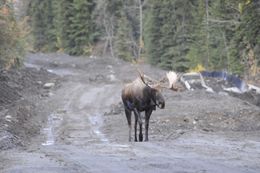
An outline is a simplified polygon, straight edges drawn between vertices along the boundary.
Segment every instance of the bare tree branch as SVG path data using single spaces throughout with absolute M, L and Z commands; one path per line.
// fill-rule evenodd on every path
M 235 20 L 221 20 L 208 18 L 208 20 L 207 21 L 215 23 L 229 23 L 238 24 L 241 23 Z

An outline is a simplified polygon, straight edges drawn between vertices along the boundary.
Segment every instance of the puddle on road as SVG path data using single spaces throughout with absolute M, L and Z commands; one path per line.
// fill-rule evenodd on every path
M 56 70 L 52 69 L 47 69 L 48 72 L 53 73 L 60 76 L 75 75 L 77 74 L 71 71 L 72 70 L 62 69 L 54 69 Z
M 25 62 L 24 63 L 25 67 L 34 68 L 36 68 L 38 71 L 40 69 L 40 65 L 39 67 L 38 65 Z
M 85 116 L 89 118 L 88 119 L 90 123 L 92 132 L 101 142 L 105 142 L 105 143 L 109 142 L 105 135 L 102 131 L 101 129 L 103 126 L 103 115 L 102 111 L 105 111 L 110 104 L 113 103 L 116 98 L 114 97 L 110 97 L 115 94 L 113 92 L 109 92 L 114 85 L 106 85 L 104 86 L 97 87 L 93 87 L 82 94 L 79 99 L 79 103 L 77 105 L 78 109 L 85 111 L 87 109 L 89 113 Z M 103 94 L 106 93 L 106 95 Z
M 45 139 L 43 143 L 42 144 L 43 146 L 47 146 L 54 145 L 55 143 L 55 136 L 54 132 L 55 128 L 59 127 L 59 125 L 60 125 L 62 121 L 62 117 L 58 114 L 52 113 L 54 114 L 50 114 L 48 117 L 47 123 L 46 127 L 42 129 L 42 133 L 45 137 Z
M 48 68 L 47 71 L 54 74 L 61 76 L 72 75 L 77 75 L 77 73 L 73 72 L 71 71 L 73 70 L 63 68 L 51 69 Z M 33 68 L 37 68 L 35 69 L 40 70 L 41 67 L 38 65 L 25 62 L 24 64 L 26 67 Z
M 103 125 L 103 119 L 100 114 L 93 114 L 95 115 L 88 116 L 90 122 L 92 126 L 93 131 L 101 141 L 106 143 L 110 141 L 105 137 L 105 136 L 100 130 L 100 129 Z
M 115 72 L 112 65 L 107 65 L 106 67 L 109 71 L 110 74 L 107 75 L 107 78 L 112 82 L 114 82 L 118 80 L 115 75 Z

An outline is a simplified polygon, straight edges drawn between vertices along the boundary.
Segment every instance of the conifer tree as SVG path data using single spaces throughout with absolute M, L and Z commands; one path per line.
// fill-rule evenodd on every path
M 162 22 L 162 17 L 160 16 L 161 2 L 155 0 L 151 0 L 150 3 L 151 3 L 150 7 L 147 12 L 145 16 L 144 37 L 146 53 L 151 64 L 156 65 L 161 63 L 161 56 L 163 52 L 162 47 L 160 40 L 162 34 L 160 29 Z
M 120 24 L 117 31 L 115 41 L 116 53 L 118 57 L 127 61 L 131 61 L 133 56 L 131 53 L 131 45 L 130 40 L 131 30 L 131 26 L 128 21 L 125 13 L 123 11 L 121 15 L 121 16 L 118 21 Z
M 134 58 L 140 57 L 140 52 L 145 54 L 151 64 L 159 66 L 166 69 L 173 69 L 179 71 L 186 71 L 191 68 L 201 65 L 205 67 L 209 70 L 220 70 L 224 69 L 234 73 L 241 73 L 245 70 L 250 70 L 255 72 L 260 63 L 259 32 L 259 17 L 260 2 L 256 0 L 199 0 L 195 1 L 183 0 L 111 0 L 104 1 L 102 0 L 35 0 L 30 3 L 29 11 L 31 18 L 31 24 L 35 38 L 35 46 L 36 50 L 55 50 L 59 49 L 65 52 L 73 55 L 90 54 L 94 45 L 98 42 L 104 42 L 104 47 L 103 52 L 110 51 L 111 55 L 130 61 Z M 145 49 L 138 47 L 144 45 L 140 38 L 143 32 Z M 141 17 L 144 23 L 144 30 L 140 30 L 141 26 Z M 144 18 L 140 16 L 140 10 L 143 12 Z M 142 10 L 140 9 L 142 3 Z
M 29 14 L 31 17 L 31 24 L 33 32 L 34 40 L 34 48 L 37 50 L 52 50 L 55 44 L 55 32 L 53 31 L 54 27 L 53 18 L 54 18 L 52 4 L 51 0 L 46 0 L 42 1 L 40 0 L 31 1 L 29 5 Z
M 241 8 L 240 10 L 241 16 L 240 23 L 237 27 L 235 31 L 234 38 L 233 38 L 231 47 L 232 49 L 231 55 L 232 61 L 231 67 L 232 71 L 236 73 L 240 73 L 244 71 L 244 69 L 248 76 L 249 75 L 256 75 L 256 69 L 260 64 L 260 36 L 259 38 L 260 32 L 260 22 L 258 22 L 260 17 L 260 2 L 256 0 L 252 0 L 246 1 L 244 0 L 239 4 Z M 236 62 L 240 63 L 239 67 L 235 62 Z
M 190 50 L 188 54 L 188 57 L 191 61 L 190 65 L 191 69 L 199 64 L 201 64 L 209 70 L 224 70 L 232 71 L 231 66 L 236 67 L 241 70 L 239 62 L 232 59 L 231 52 L 232 52 L 231 45 L 232 40 L 234 35 L 235 29 L 239 22 L 237 21 L 239 20 L 237 16 L 239 16 L 237 9 L 236 11 L 237 2 L 232 0 L 222 0 L 208 1 L 207 5 L 204 0 L 199 0 L 197 5 L 198 11 L 194 14 L 195 18 L 195 26 L 193 42 Z M 208 11 L 208 17 L 206 12 L 206 8 Z M 208 7 L 205 6 L 208 5 Z
M 139 20 L 139 11 L 137 7 L 137 1 L 127 0 L 126 1 L 120 0 L 117 5 L 121 5 L 120 13 L 118 14 L 117 15 L 117 28 L 115 31 L 115 39 L 116 53 L 118 57 L 124 59 L 128 61 L 136 60 L 138 57 L 139 53 L 138 51 L 140 31 Z
M 21 60 L 24 54 L 23 39 L 20 33 L 20 30 L 16 21 L 12 2 L 4 0 L 0 0 L 0 68 L 9 68 L 13 66 L 20 65 Z
M 206 40 L 207 34 L 204 26 L 205 24 L 205 0 L 198 0 L 196 6 L 196 10 L 191 14 L 194 16 L 193 29 L 191 32 L 191 43 L 190 48 L 187 54 L 187 58 L 189 61 L 189 68 L 194 68 L 200 65 L 205 66 L 203 65 L 207 64 L 207 54 Z
M 69 53 L 73 55 L 77 55 L 88 54 L 90 50 L 88 50 L 93 42 L 95 38 L 95 32 L 94 28 L 95 28 L 92 16 L 93 9 L 94 11 L 95 4 L 93 0 L 74 0 L 73 3 L 73 14 L 71 18 L 71 22 L 70 27 L 71 27 L 70 34 L 69 33 L 70 38 L 73 43 L 70 48 Z
M 72 32 L 72 26 L 74 14 L 73 9 L 73 0 L 67 1 L 69 0 L 60 0 L 59 6 L 59 10 L 57 18 L 58 31 L 58 45 L 62 47 L 60 48 L 63 49 L 66 53 L 70 53 L 70 49 L 75 46 L 74 40 L 72 40 L 72 35 L 71 30 Z
M 152 5 L 150 10 L 151 10 L 147 21 L 146 28 L 147 33 L 146 34 L 147 56 L 150 57 L 151 63 L 156 64 L 164 68 L 169 69 L 173 69 L 181 71 L 184 71 L 188 69 L 188 59 L 185 57 L 189 49 L 190 39 L 190 26 L 192 19 L 191 13 L 193 9 L 193 4 L 189 1 L 179 1 L 177 0 L 173 1 L 167 0 L 159 1 L 151 1 Z

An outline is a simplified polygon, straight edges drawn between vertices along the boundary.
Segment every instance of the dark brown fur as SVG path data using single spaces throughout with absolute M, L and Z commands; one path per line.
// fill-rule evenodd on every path
M 131 116 L 132 112 L 134 112 L 135 118 L 135 141 L 137 141 L 137 123 L 138 121 L 140 131 L 139 132 L 139 141 L 143 141 L 142 125 L 142 121 L 140 113 L 144 111 L 145 113 L 145 141 L 148 141 L 148 136 L 149 120 L 153 110 L 156 110 L 156 106 L 162 109 L 164 108 L 165 104 L 165 102 L 160 90 L 155 87 L 151 87 L 145 84 L 144 83 L 140 78 L 139 78 L 132 82 L 133 83 L 126 84 L 122 91 L 122 100 L 124 105 L 125 111 L 126 116 L 129 128 L 129 141 L 131 141 Z

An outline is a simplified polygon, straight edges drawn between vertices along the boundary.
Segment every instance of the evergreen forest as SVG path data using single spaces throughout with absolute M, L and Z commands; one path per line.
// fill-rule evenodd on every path
M 259 74 L 260 60 L 260 0 L 254 0 L 23 0 L 25 5 L 23 14 L 16 17 L 13 11 L 12 0 L 0 0 L 0 63 L 2 67 L 11 64 L 16 64 L 27 48 L 34 51 L 49 52 L 62 52 L 76 56 L 97 54 L 103 56 L 110 56 L 137 63 L 144 61 L 164 69 L 185 72 L 193 70 L 225 70 L 233 74 L 254 76 Z

